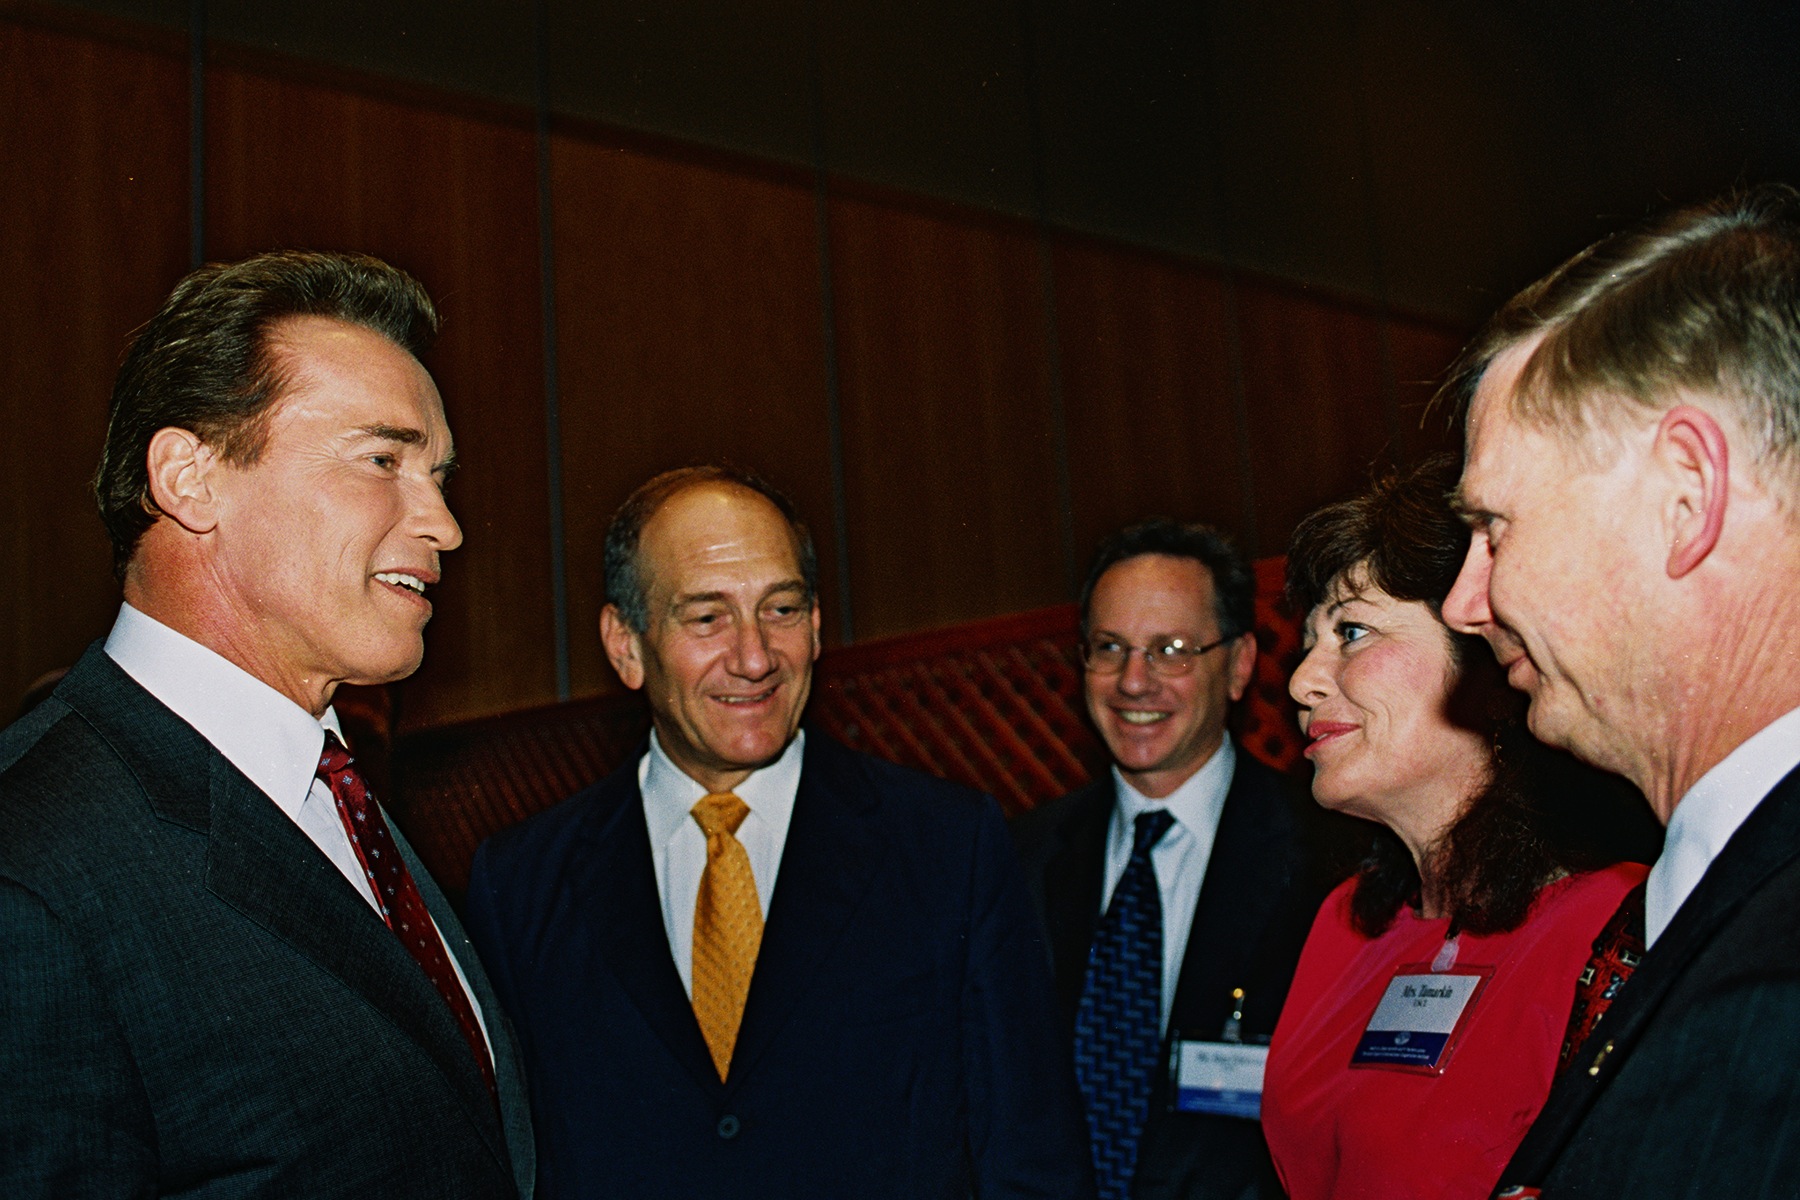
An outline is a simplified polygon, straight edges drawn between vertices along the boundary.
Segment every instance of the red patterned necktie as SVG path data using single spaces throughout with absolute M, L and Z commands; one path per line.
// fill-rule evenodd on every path
M 1572 1063 L 1577 1052 L 1614 1001 L 1619 991 L 1638 966 L 1646 949 L 1645 908 L 1646 885 L 1641 882 L 1625 896 L 1616 912 L 1593 942 L 1592 956 L 1577 982 L 1575 997 L 1557 1067 L 1557 1075 L 1562 1074 Z
M 421 896 L 390 835 L 380 811 L 362 775 L 352 767 L 353 760 L 335 734 L 328 733 L 317 773 L 333 794 L 338 813 L 376 898 L 382 918 L 398 937 L 451 1009 L 489 1090 L 497 1100 L 497 1091 L 489 1051 L 471 1006 Z

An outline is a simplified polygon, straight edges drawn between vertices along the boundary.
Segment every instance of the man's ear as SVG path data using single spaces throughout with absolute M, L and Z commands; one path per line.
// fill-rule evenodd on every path
M 1666 567 L 1669 578 L 1679 579 L 1695 569 L 1714 550 L 1722 533 L 1728 500 L 1730 480 L 1728 440 L 1722 428 L 1710 413 L 1689 404 L 1671 408 L 1660 420 L 1651 451 L 1671 485 L 1662 507 L 1669 548 Z
M 148 447 L 146 460 L 150 497 L 158 509 L 191 533 L 202 534 L 210 532 L 218 523 L 218 498 L 215 493 L 216 473 L 223 465 L 215 450 L 191 431 L 177 427 L 166 427 L 154 433 Z
M 1230 656 L 1228 668 L 1228 694 L 1232 702 L 1240 701 L 1246 691 L 1253 676 L 1258 653 L 1258 648 L 1254 632 L 1246 632 L 1233 640 L 1225 649 Z
M 632 629 L 615 606 L 608 603 L 603 609 L 600 618 L 600 634 L 608 658 L 622 682 L 631 690 L 642 689 L 645 679 L 642 655 L 641 635 Z
M 816 598 L 811 602 L 811 625 L 813 641 L 812 661 L 816 662 L 821 652 L 822 646 L 822 616 L 821 609 Z

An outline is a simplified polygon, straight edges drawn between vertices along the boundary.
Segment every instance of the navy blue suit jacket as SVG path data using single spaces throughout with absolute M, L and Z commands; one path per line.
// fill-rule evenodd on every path
M 814 730 L 807 737 L 800 784 L 728 1082 L 719 1081 L 685 994 L 664 931 L 635 760 L 560 806 L 486 842 L 476 856 L 469 898 L 469 924 L 523 1043 L 538 1131 L 541 1194 L 550 1197 L 896 1197 L 1084 1197 L 1093 1194 L 1083 1124 L 1069 1059 L 1057 1036 L 1047 958 L 1003 821 L 994 802 L 959 787 L 852 752 Z

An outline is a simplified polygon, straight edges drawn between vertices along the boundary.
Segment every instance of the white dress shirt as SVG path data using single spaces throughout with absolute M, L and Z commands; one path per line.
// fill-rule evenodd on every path
M 653 731 L 649 750 L 638 763 L 638 776 L 667 939 L 683 985 L 691 999 L 693 920 L 699 886 L 707 861 L 706 837 L 690 811 L 709 791 L 670 761 Z M 750 810 L 735 835 L 746 851 L 753 873 L 761 909 L 766 921 L 801 776 L 804 732 L 799 732 L 776 761 L 756 771 L 732 790 Z
M 1800 763 L 1800 708 L 1773 721 L 1743 743 L 1701 777 L 1678 802 L 1669 823 L 1663 850 L 1647 877 L 1645 902 L 1646 946 L 1653 946 L 1729 839 L 1776 784 Z
M 124 603 L 104 648 L 108 656 L 131 678 L 195 730 L 272 801 L 329 860 L 378 915 L 381 909 L 339 816 L 328 786 L 316 776 L 327 730 L 344 739 L 335 711 L 329 707 L 319 719 L 220 655 Z M 455 954 L 446 953 L 486 1038 L 485 1020 Z
M 1188 939 L 1222 811 L 1235 768 L 1236 750 L 1229 735 L 1205 765 L 1171 794 L 1161 800 L 1146 798 L 1128 783 L 1116 766 L 1112 770 L 1116 799 L 1107 835 L 1106 868 L 1101 904 L 1102 915 L 1129 862 L 1135 838 L 1134 825 L 1137 815 L 1166 808 L 1175 820 L 1149 855 L 1157 880 L 1163 919 L 1162 1024 L 1166 1032 Z

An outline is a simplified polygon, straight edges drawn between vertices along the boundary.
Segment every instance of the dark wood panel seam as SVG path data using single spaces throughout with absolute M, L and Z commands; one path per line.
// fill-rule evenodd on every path
M 536 114 L 536 152 L 540 285 L 543 338 L 544 403 L 545 407 L 548 523 L 549 527 L 554 675 L 557 700 L 568 701 L 571 690 L 571 660 L 567 587 L 566 538 L 562 467 L 563 463 L 557 342 L 551 142 L 549 117 L 548 0 L 538 0 L 534 7 Z
M 825 157 L 822 68 L 818 42 L 818 6 L 815 0 L 809 12 L 809 114 L 811 122 L 816 226 L 821 296 L 821 332 L 826 386 L 828 454 L 832 493 L 833 531 L 837 554 L 838 632 L 840 642 L 847 646 L 855 641 L 851 580 L 847 488 L 843 444 L 841 393 L 829 213 L 830 197 L 829 176 L 824 167 Z
M 205 261 L 206 231 L 206 105 L 206 0 L 190 0 L 188 50 L 189 78 L 189 201 L 190 269 L 197 268 Z
M 1060 550 L 1065 598 L 1074 598 L 1078 589 L 1072 473 L 1069 452 L 1053 241 L 1050 231 L 1046 159 L 1041 119 L 1035 29 L 1031 16 L 1031 0 L 1020 0 L 1019 17 L 1025 76 L 1032 184 L 1042 303 Z

